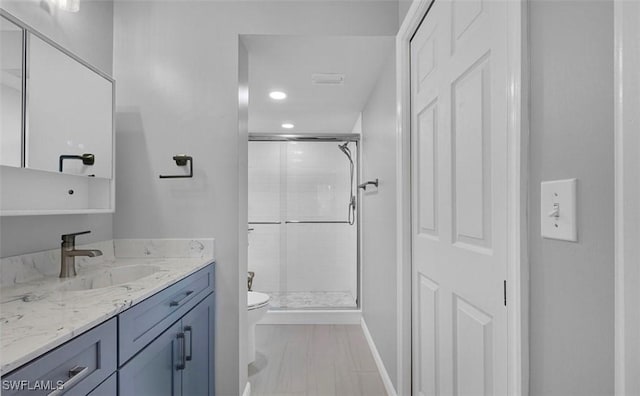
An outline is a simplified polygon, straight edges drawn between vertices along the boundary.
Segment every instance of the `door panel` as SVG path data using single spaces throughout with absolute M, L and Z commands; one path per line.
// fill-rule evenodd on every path
M 417 142 L 419 149 L 419 159 L 420 163 L 418 167 L 419 192 L 421 199 L 418 205 L 418 215 L 420 222 L 419 229 L 419 233 L 428 235 L 437 236 L 437 166 L 437 101 L 434 100 L 431 104 L 424 108 L 418 116 L 418 131 Z
M 411 83 L 412 203 L 413 321 L 413 393 L 420 395 L 505 395 L 507 383 L 507 340 L 506 309 L 503 303 L 503 282 L 506 277 L 506 162 L 506 99 L 507 87 L 506 64 L 506 39 L 507 23 L 505 2 L 436 0 L 411 41 Z
M 492 347 L 493 342 L 492 319 L 488 314 L 468 303 L 464 299 L 454 295 L 455 322 L 454 327 L 454 378 L 455 394 L 466 395 L 492 395 L 492 370 L 493 362 Z
M 419 336 L 420 347 L 418 349 L 420 365 L 419 382 L 418 394 L 426 396 L 437 395 L 439 374 L 438 371 L 438 347 L 439 343 L 438 330 L 438 298 L 439 288 L 437 284 L 420 274 L 419 279 L 419 325 L 421 332 Z
M 182 381 L 181 372 L 176 368 L 179 363 L 180 348 L 177 336 L 180 332 L 180 322 L 177 322 L 150 344 L 145 349 L 132 359 L 119 370 L 119 395 L 153 396 L 176 396 L 181 394 Z
M 454 241 L 489 247 L 491 227 L 491 198 L 490 133 L 490 94 L 488 84 L 488 57 L 474 65 L 453 83 L 452 91 L 453 95 L 452 152 L 453 177 L 452 184 L 453 191 Z

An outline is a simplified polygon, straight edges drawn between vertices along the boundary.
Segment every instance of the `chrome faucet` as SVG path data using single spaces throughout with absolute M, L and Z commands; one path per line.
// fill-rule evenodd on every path
M 81 256 L 94 257 L 103 255 L 101 250 L 75 250 L 75 238 L 76 236 L 90 233 L 90 231 L 84 231 L 75 233 L 67 234 L 62 235 L 61 254 L 61 268 L 59 278 L 75 277 L 77 274 L 75 264 L 75 256 Z

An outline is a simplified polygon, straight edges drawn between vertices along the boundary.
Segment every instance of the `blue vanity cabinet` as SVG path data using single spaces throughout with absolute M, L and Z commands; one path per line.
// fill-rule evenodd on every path
M 214 394 L 214 309 L 215 302 L 214 283 L 214 264 L 212 263 L 90 330 L 2 377 L 2 395 L 50 395 L 52 388 L 64 384 L 62 388 L 51 395 L 80 396 L 207 396 Z M 33 391 L 25 387 L 43 384 L 50 388 Z M 6 384 L 14 384 L 15 389 L 5 389 Z
M 119 366 L 123 365 L 132 357 L 193 308 L 206 296 L 214 291 L 214 265 L 210 264 L 123 312 L 118 317 L 118 335 Z
M 116 318 L 112 318 L 55 349 L 45 354 L 7 375 L 2 377 L 2 395 L 54 395 L 63 394 L 67 396 L 83 396 L 88 394 L 117 370 L 116 357 L 117 345 Z
M 214 294 L 210 294 L 190 311 L 124 365 L 119 371 L 119 396 L 206 396 L 214 394 L 213 370 L 214 366 L 213 334 L 214 318 Z

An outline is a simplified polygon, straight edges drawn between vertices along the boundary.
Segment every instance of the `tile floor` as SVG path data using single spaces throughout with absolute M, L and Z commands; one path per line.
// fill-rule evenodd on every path
M 258 325 L 256 329 L 256 340 L 257 358 L 255 362 L 249 365 L 249 379 L 252 388 L 251 392 L 252 396 L 312 395 L 317 396 L 384 396 L 386 392 L 372 355 L 360 326 L 356 325 Z

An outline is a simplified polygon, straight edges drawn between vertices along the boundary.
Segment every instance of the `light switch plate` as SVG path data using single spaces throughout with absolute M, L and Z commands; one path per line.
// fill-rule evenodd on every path
M 570 179 L 566 180 L 550 181 L 541 183 L 541 231 L 542 237 L 553 239 L 571 241 L 577 241 L 577 207 L 576 203 L 577 185 L 577 179 Z M 557 209 L 557 213 L 553 212 Z

